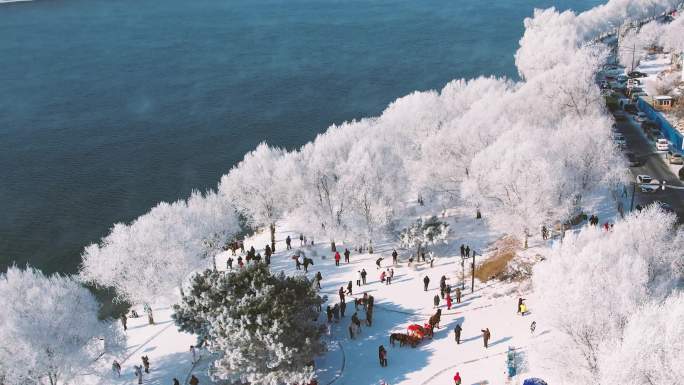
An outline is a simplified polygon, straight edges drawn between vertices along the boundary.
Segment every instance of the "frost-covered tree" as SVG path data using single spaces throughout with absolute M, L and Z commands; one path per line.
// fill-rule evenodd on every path
M 449 225 L 445 222 L 439 221 L 435 216 L 428 218 L 420 218 L 415 222 L 400 232 L 399 236 L 401 246 L 407 248 L 416 248 L 416 253 L 420 253 L 421 249 L 440 243 L 445 243 L 449 233 Z
M 135 303 L 148 302 L 159 299 L 172 300 L 177 297 L 176 289 L 182 289 L 182 283 L 189 273 L 205 267 L 221 245 L 239 231 L 236 213 L 228 202 L 213 192 L 202 193 L 194 192 L 189 199 L 170 203 L 163 202 L 129 224 L 120 223 L 115 225 L 107 236 L 103 238 L 99 244 L 92 244 L 85 249 L 82 256 L 81 277 L 86 281 L 95 283 L 99 286 L 116 288 L 117 300 Z
M 322 301 L 307 278 L 302 276 L 287 277 L 283 274 L 273 275 L 265 264 L 255 264 L 235 272 L 227 273 L 208 270 L 194 278 L 191 290 L 174 309 L 174 319 L 181 329 L 196 333 L 208 339 L 210 350 L 218 355 L 211 370 L 212 375 L 222 380 L 245 381 L 257 385 L 275 385 L 300 383 L 308 383 L 313 376 L 312 362 L 315 356 L 323 352 L 324 347 L 320 340 L 323 329 L 317 321 L 318 315 L 317 309 Z
M 638 309 L 625 328 L 622 338 L 617 347 L 605 356 L 601 364 L 604 368 L 602 384 L 642 385 L 640 384 L 667 385 L 680 383 L 684 377 L 684 350 L 680 344 L 684 339 L 684 293 L 680 292 L 673 295 L 662 302 L 649 302 Z
M 260 143 L 254 151 L 247 153 L 242 161 L 230 170 L 228 174 L 222 177 L 218 189 L 220 194 L 234 205 L 238 211 L 247 219 L 247 223 L 253 227 L 268 226 L 271 236 L 271 247 L 275 249 L 275 237 L 276 221 L 280 220 L 288 206 L 288 186 L 289 182 L 285 168 L 285 153 L 282 149 L 271 147 L 264 143 Z
M 70 277 L 58 275 L 46 276 L 38 270 L 29 267 L 24 270 L 11 266 L 5 274 L 0 274 L 0 357 L 0 374 L 5 376 L 2 383 L 8 385 L 43 384 L 47 383 L 51 385 L 66 384 L 85 369 L 91 367 L 99 354 L 120 352 L 126 343 L 120 330 L 110 323 L 98 320 L 98 304 L 92 293 Z
M 591 226 L 565 238 L 562 244 L 556 246 L 547 260 L 535 268 L 533 282 L 539 299 L 535 311 L 538 323 L 555 329 L 556 335 L 552 344 L 539 344 L 536 361 L 548 371 L 549 379 L 559 384 L 590 383 L 611 385 L 615 382 L 601 382 L 613 368 L 604 364 L 624 339 L 629 322 L 637 322 L 645 329 L 654 326 L 640 323 L 640 310 L 643 304 L 653 301 L 659 302 L 671 295 L 678 281 L 684 277 L 684 257 L 681 252 L 684 242 L 683 233 L 675 228 L 675 217 L 655 207 L 650 207 L 617 223 L 610 232 Z

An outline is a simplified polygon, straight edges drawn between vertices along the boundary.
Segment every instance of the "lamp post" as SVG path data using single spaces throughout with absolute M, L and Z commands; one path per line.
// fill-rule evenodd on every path
M 473 249 L 472 254 L 472 268 L 471 287 L 471 293 L 475 292 L 474 291 L 474 278 L 475 278 L 474 274 L 475 270 L 475 257 L 476 253 Z
M 461 263 L 462 269 L 461 286 L 461 290 L 465 290 L 465 277 L 464 268 L 466 257 L 462 255 L 462 259 Z

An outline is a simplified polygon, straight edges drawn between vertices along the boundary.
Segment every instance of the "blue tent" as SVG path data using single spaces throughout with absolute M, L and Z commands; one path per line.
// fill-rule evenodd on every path
M 538 378 L 527 378 L 529 379 L 525 379 L 523 385 L 547 385 L 547 383 L 545 381 Z

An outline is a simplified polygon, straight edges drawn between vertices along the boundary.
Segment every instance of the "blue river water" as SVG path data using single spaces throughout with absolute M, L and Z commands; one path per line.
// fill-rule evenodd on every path
M 311 140 L 331 124 L 379 114 L 391 101 L 412 91 L 439 88 L 451 79 L 489 74 L 517 78 L 513 55 L 523 31 L 522 21 L 537 7 L 583 10 L 598 4 L 599 0 L 500 0 L 485 2 L 473 0 L 135 0 L 44 0 L 0 5 L 0 272 L 13 263 L 68 273 L 76 271 L 83 247 L 103 236 L 114 222 L 131 220 L 161 200 L 174 200 L 188 195 L 192 189 L 213 188 L 221 176 L 261 141 L 292 149 Z

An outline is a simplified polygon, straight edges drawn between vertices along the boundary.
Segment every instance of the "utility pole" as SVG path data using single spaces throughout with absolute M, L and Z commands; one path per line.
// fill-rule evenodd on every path
M 636 45 L 634 42 L 632 52 L 632 56 L 631 71 L 634 71 L 634 64 L 636 48 L 635 49 Z
M 474 283 L 475 275 L 474 277 L 475 269 L 475 257 L 476 253 L 473 249 L 472 262 L 472 269 L 471 288 L 471 293 L 475 292 L 474 291 Z

